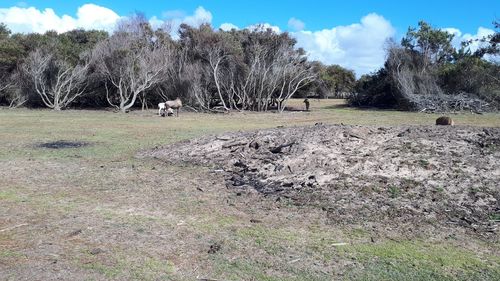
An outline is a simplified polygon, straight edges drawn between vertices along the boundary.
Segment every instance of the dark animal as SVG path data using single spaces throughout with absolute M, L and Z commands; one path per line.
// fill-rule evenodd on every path
M 453 120 L 452 119 L 452 118 L 445 116 L 443 116 L 436 119 L 436 125 L 449 125 L 453 126 L 454 124 Z

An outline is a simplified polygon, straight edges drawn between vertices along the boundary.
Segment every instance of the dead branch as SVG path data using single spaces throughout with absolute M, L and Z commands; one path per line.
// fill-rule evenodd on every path
M 286 144 L 281 145 L 270 149 L 270 152 L 277 154 L 275 153 L 281 153 L 282 149 L 284 148 L 293 146 L 293 145 L 297 143 L 294 140 L 293 142 Z

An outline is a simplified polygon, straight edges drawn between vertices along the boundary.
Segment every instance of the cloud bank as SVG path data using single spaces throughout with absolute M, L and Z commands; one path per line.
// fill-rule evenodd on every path
M 120 16 L 110 9 L 93 4 L 86 4 L 78 8 L 76 18 L 66 15 L 58 16 L 53 9 L 48 8 L 42 11 L 32 7 L 22 7 L 0 8 L 0 21 L 6 24 L 13 32 L 26 33 L 30 32 L 43 33 L 49 30 L 54 30 L 58 32 L 63 32 L 78 28 L 89 29 L 100 29 L 110 31 L 113 29 Z
M 395 36 L 395 29 L 388 20 L 378 14 L 372 13 L 362 18 L 360 22 L 346 26 L 339 26 L 318 31 L 307 31 L 291 32 L 292 36 L 297 39 L 297 45 L 305 49 L 308 54 L 310 59 L 320 61 L 326 64 L 338 64 L 344 67 L 354 70 L 358 76 L 378 69 L 384 64 L 385 56 L 384 45 L 387 39 Z

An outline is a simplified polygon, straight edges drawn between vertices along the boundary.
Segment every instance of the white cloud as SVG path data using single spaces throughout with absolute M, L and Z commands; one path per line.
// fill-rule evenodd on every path
M 162 13 L 162 16 L 167 19 L 184 18 L 186 16 L 184 11 L 180 10 L 170 10 Z
M 464 34 L 457 28 L 442 28 L 441 30 L 447 31 L 449 33 L 454 35 L 452 42 L 453 46 L 458 49 L 461 47 L 461 43 L 465 41 L 480 39 L 486 37 L 495 33 L 494 30 L 482 27 L 479 27 L 476 34 L 472 34 L 468 33 Z M 473 41 L 469 46 L 470 51 L 475 51 L 480 47 L 487 44 L 487 43 L 477 41 Z
M 458 29 L 454 28 L 445 28 L 441 29 L 455 35 L 452 41 L 452 45 L 457 49 L 461 49 L 461 43 L 465 41 L 471 41 L 468 47 L 470 51 L 474 52 L 481 47 L 485 47 L 489 44 L 486 42 L 482 42 L 478 40 L 494 34 L 495 34 L 495 31 L 491 29 L 483 27 L 479 27 L 476 34 L 472 34 L 468 33 L 464 34 Z M 498 63 L 500 62 L 500 56 L 496 55 L 485 55 L 485 59 Z
M 233 29 L 239 30 L 239 27 L 233 24 L 229 23 L 224 23 L 220 25 L 219 29 L 223 30 L 224 31 L 229 31 Z
M 305 27 L 305 23 L 300 20 L 293 17 L 289 19 L 288 23 L 288 27 L 291 29 L 295 31 L 300 31 L 304 29 Z
M 183 21 L 182 22 L 191 26 L 197 27 L 205 23 L 211 23 L 212 21 L 212 13 L 206 10 L 202 7 L 200 5 L 195 11 L 194 15 L 184 17 Z
M 154 16 L 149 19 L 150 26 L 151 25 L 154 29 L 162 27 L 165 23 L 166 22 L 160 19 L 155 16 Z
M 42 11 L 32 7 L 25 8 L 21 7 L 0 8 L 0 22 L 4 22 L 14 32 L 20 32 L 25 33 L 32 32 L 43 33 L 49 30 L 54 30 L 58 32 L 63 32 L 77 28 L 92 29 L 97 29 L 112 30 L 116 23 L 120 18 L 117 14 L 110 9 L 92 4 L 86 4 L 78 8 L 76 18 L 66 15 L 58 16 L 53 9 L 48 8 Z
M 355 71 L 357 76 L 374 71 L 382 67 L 385 60 L 385 56 L 384 45 L 387 39 L 395 36 L 395 31 L 390 22 L 383 17 L 375 13 L 371 13 L 361 19 L 361 22 L 345 26 L 338 26 L 331 29 L 326 29 L 319 31 L 300 31 L 290 33 L 292 37 L 297 38 L 297 46 L 303 48 L 307 52 L 310 59 L 320 61 L 326 64 L 337 64 Z
M 175 39 L 179 38 L 177 32 L 181 24 L 184 23 L 194 27 L 198 27 L 202 24 L 206 23 L 211 24 L 212 20 L 212 13 L 201 6 L 199 6 L 192 15 L 187 15 L 182 11 L 178 10 L 166 11 L 162 13 L 164 20 L 162 20 L 154 16 L 150 19 L 150 23 L 151 23 L 153 27 L 160 27 L 166 25 L 171 29 L 171 36 Z
M 108 30 L 112 29 L 120 18 L 120 16 L 110 9 L 92 4 L 85 4 L 78 9 L 77 16 L 77 27 L 81 27 L 87 29 L 101 29 Z
M 274 32 L 277 33 L 281 33 L 280 27 L 272 25 L 268 23 L 260 23 L 258 24 L 251 25 L 245 28 L 252 31 L 267 31 L 265 30 L 270 29 Z

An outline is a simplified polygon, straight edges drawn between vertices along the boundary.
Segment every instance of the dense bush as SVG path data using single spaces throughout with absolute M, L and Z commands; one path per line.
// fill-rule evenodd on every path
M 389 42 L 387 50 L 387 59 L 382 69 L 375 73 L 363 77 L 356 83 L 356 94 L 349 99 L 350 105 L 357 106 L 388 107 L 404 110 L 437 111 L 468 110 L 479 112 L 489 110 L 498 110 L 500 106 L 500 66 L 496 63 L 486 60 L 483 56 L 498 56 L 497 35 L 481 39 L 485 42 L 489 42 L 490 46 L 484 46 L 473 53 L 468 50 L 468 42 L 459 50 L 455 50 L 450 43 L 454 36 L 445 31 L 434 29 L 424 22 L 420 22 L 418 29 L 410 28 L 400 44 Z

